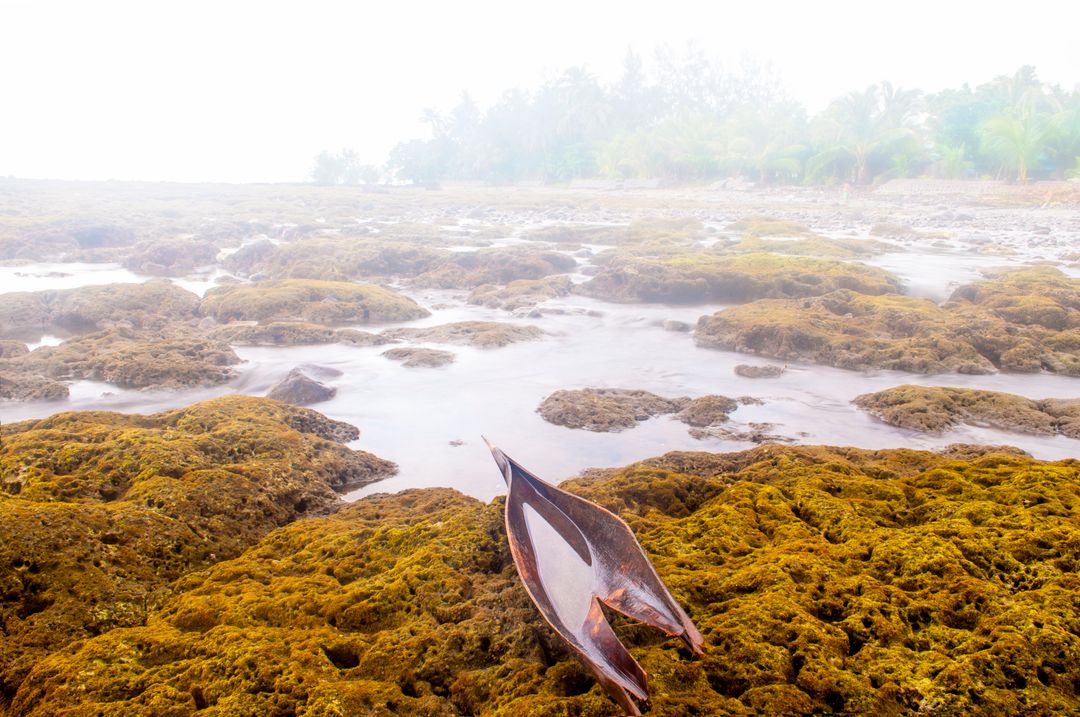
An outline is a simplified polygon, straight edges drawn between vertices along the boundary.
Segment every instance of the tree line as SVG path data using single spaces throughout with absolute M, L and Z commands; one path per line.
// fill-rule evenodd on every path
M 399 142 L 383 167 L 363 166 L 349 150 L 319 154 L 312 175 L 317 183 L 371 183 L 393 179 L 428 184 L 450 179 L 503 183 L 531 180 L 558 182 L 589 177 L 699 181 L 741 176 L 763 184 L 871 184 L 897 177 L 932 176 L 946 178 L 988 177 L 1016 181 L 1080 176 L 1080 91 L 1042 82 L 1031 65 L 979 85 L 928 94 L 883 82 L 843 95 L 813 117 L 784 91 L 773 74 L 750 61 L 730 70 L 697 51 L 677 59 L 668 53 L 658 54 L 654 77 L 647 76 L 640 55 L 628 53 L 619 80 L 606 85 L 581 67 L 571 68 L 534 90 L 508 89 L 492 107 L 482 110 L 466 92 L 449 112 L 424 111 L 432 138 Z

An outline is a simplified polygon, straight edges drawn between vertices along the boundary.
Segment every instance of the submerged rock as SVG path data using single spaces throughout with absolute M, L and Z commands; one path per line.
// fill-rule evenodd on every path
M 616 632 L 650 674 L 650 715 L 798 714 L 1031 713 L 1071 713 L 1079 711 L 1080 641 L 1072 627 L 1080 617 L 1075 552 L 1080 471 L 1076 462 L 1045 463 L 1006 453 L 990 453 L 964 460 L 918 451 L 766 446 L 735 454 L 675 453 L 563 485 L 626 519 L 661 577 L 705 636 L 705 658 L 687 663 L 678 642 L 622 622 Z M 617 716 L 621 714 L 547 628 L 517 580 L 503 533 L 501 499 L 489 506 L 442 488 L 366 497 L 330 516 L 285 526 L 234 559 L 186 575 L 150 609 L 145 625 L 109 631 L 48 655 L 35 655 L 34 669 L 7 682 L 13 712 L 36 717 L 69 711 L 166 714 L 187 712 L 435 715 L 490 714 Z M 50 535 L 72 542 L 100 545 L 82 532 Z
M 303 369 L 294 367 L 283 380 L 273 386 L 267 394 L 267 398 L 298 406 L 304 406 L 328 400 L 335 396 L 337 389 L 333 387 L 329 387 L 307 375 Z
M 401 362 L 404 367 L 439 367 L 455 362 L 455 356 L 452 352 L 414 347 L 401 347 L 385 351 L 381 355 L 389 359 Z
M 404 328 L 383 330 L 379 335 L 388 339 L 438 343 L 467 345 L 479 348 L 499 348 L 516 342 L 536 340 L 543 336 L 543 331 L 534 326 L 487 321 L 464 321 L 423 328 Z
M 1049 399 L 1038 401 L 1012 394 L 993 391 L 961 388 L 902 385 L 874 393 L 859 395 L 853 401 L 858 407 L 891 425 L 912 430 L 934 433 L 941 433 L 963 423 L 1039 435 L 1052 435 L 1058 433 L 1074 438 L 1080 438 L 1080 399 Z

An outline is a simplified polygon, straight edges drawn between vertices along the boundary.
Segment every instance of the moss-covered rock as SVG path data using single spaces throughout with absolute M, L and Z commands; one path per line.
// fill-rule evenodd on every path
M 189 238 L 174 237 L 142 242 L 135 246 L 122 262 L 124 266 L 138 273 L 159 276 L 184 276 L 199 268 L 215 263 L 220 248 L 213 242 Z
M 55 346 L 43 346 L 28 354 L 12 359 L 0 360 L 0 370 L 21 376 L 40 376 L 62 381 L 77 380 L 103 381 L 125 388 L 150 389 L 174 389 L 216 385 L 229 381 L 235 374 L 232 367 L 241 361 L 226 343 L 205 336 L 187 326 L 160 331 L 137 330 L 128 328 L 106 330 L 76 337 Z
M 735 374 L 741 377 L 748 378 L 774 378 L 783 374 L 786 370 L 786 366 L 779 366 L 770 364 L 764 365 L 737 364 L 733 369 Z
M 685 303 L 724 302 L 743 302 L 766 298 L 786 298 L 816 296 L 840 289 L 848 289 L 859 293 L 875 295 L 899 291 L 900 282 L 885 271 L 861 264 L 760 253 L 726 256 L 713 253 L 683 253 L 663 258 L 615 256 L 593 279 L 579 287 L 583 293 L 610 301 Z
M 874 393 L 860 395 L 852 401 L 861 409 L 892 425 L 918 431 L 940 433 L 963 423 L 1039 435 L 1061 434 L 1080 439 L 1080 399 L 1050 399 L 1037 401 L 1013 394 L 986 390 L 910 385 L 902 385 Z
M 0 358 L 12 358 L 25 355 L 29 352 L 29 348 L 24 342 L 15 340 L 5 339 L 0 339 Z
M 418 305 L 413 300 L 379 286 L 340 282 L 290 279 L 259 282 L 251 284 L 216 287 L 207 292 L 199 307 L 201 313 L 218 321 L 303 322 L 328 325 L 409 320 L 428 316 L 429 312 Z
M 537 340 L 543 336 L 543 331 L 534 326 L 488 321 L 463 321 L 423 328 L 410 328 L 390 329 L 380 332 L 380 336 L 388 339 L 449 344 L 467 345 L 485 349 L 498 348 L 517 342 Z
M 384 351 L 381 355 L 391 360 L 400 361 L 404 367 L 438 367 L 447 365 L 455 361 L 455 356 L 452 352 L 418 347 L 400 347 Z
M 195 294 L 166 281 L 156 280 L 138 284 L 113 284 L 81 287 L 73 289 L 35 292 L 14 292 L 0 295 L 0 335 L 27 333 L 41 333 L 53 327 L 77 331 L 83 331 L 119 325 L 128 325 L 141 328 L 159 328 L 173 322 L 191 320 L 195 315 L 199 300 Z
M 1080 710 L 1080 637 L 1076 636 L 1080 463 L 1046 463 L 998 452 L 959 460 L 930 452 L 768 447 L 735 454 L 676 453 L 565 485 L 627 519 L 664 580 L 705 636 L 706 657 L 692 662 L 674 639 L 617 617 L 615 631 L 650 674 L 650 714 L 676 716 L 749 714 L 1062 714 Z M 502 533 L 501 500 L 487 506 L 439 488 L 363 499 L 328 518 L 308 520 L 277 530 L 242 556 L 178 580 L 173 595 L 140 626 L 111 631 L 40 660 L 14 693 L 13 711 L 33 717 L 58 713 L 188 714 L 555 715 L 618 715 L 619 711 L 545 626 L 518 583 Z
M 524 279 L 513 281 L 505 286 L 484 285 L 473 290 L 468 297 L 468 303 L 493 308 L 500 308 L 511 311 L 533 306 L 549 299 L 570 295 L 573 284 L 567 276 L 552 276 L 541 279 Z
M 341 343 L 359 346 L 373 346 L 389 343 L 390 339 L 368 332 L 352 329 L 337 329 L 317 324 L 302 322 L 275 322 L 256 324 L 234 322 L 229 324 L 215 327 L 208 332 L 209 337 L 235 345 L 276 346 L 316 345 L 320 344 Z
M 68 397 L 69 389 L 64 383 L 30 372 L 2 370 L 4 365 L 0 362 L 0 399 L 19 401 L 60 400 Z
M 0 595 L 0 712 L 33 662 L 70 642 L 120 627 L 142 625 L 176 577 L 238 555 L 272 529 L 304 515 L 327 512 L 338 505 L 336 490 L 367 483 L 393 472 L 393 464 L 339 444 L 357 437 L 357 429 L 308 411 L 257 398 L 226 397 L 151 416 L 95 412 L 68 413 L 4 426 L 0 451 Z
M 704 227 L 699 220 L 689 217 L 639 217 L 624 225 L 555 224 L 529 231 L 523 234 L 524 239 L 565 244 L 595 244 L 616 245 L 653 244 L 689 245 L 705 236 Z
M 415 276 L 431 269 L 449 255 L 447 251 L 411 243 L 389 242 L 383 239 L 378 240 L 347 238 L 312 238 L 278 245 L 268 240 L 261 240 L 247 245 L 225 259 L 224 267 L 246 277 L 256 275 L 278 279 L 291 278 L 342 281 L 363 278 Z
M 501 285 L 520 280 L 536 280 L 553 275 L 571 271 L 578 265 L 574 258 L 562 253 L 530 248 L 507 248 L 503 247 L 469 252 L 455 252 L 432 268 L 416 277 L 413 283 L 422 286 L 449 289 L 471 289 L 486 285 Z
M 869 296 L 845 290 L 805 300 L 762 300 L 700 318 L 694 340 L 702 346 L 760 354 L 786 360 L 805 360 L 849 369 L 886 368 L 922 373 L 984 373 L 998 369 L 1020 372 L 1047 371 L 1080 376 L 1080 310 L 1080 280 L 1070 279 L 1050 268 L 1006 273 L 996 279 L 962 287 L 942 306 L 928 300 L 896 295 Z
M 748 236 L 721 247 L 725 253 L 765 253 L 838 259 L 853 259 L 872 256 L 891 251 L 899 251 L 899 247 L 875 240 L 847 239 L 835 239 L 820 237 L 814 237 L 794 239 L 769 239 L 756 236 Z
M 691 399 L 683 397 L 669 399 L 647 391 L 615 388 L 584 388 L 586 389 L 559 390 L 546 397 L 536 411 L 549 423 L 575 429 L 583 429 L 596 432 L 615 432 L 634 427 L 638 423 L 654 416 L 675 413 L 687 405 Z

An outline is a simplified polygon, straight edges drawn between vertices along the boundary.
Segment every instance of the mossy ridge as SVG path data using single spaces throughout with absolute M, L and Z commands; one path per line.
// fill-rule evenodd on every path
M 1049 463 L 993 452 L 965 462 L 926 452 L 768 446 L 735 454 L 680 453 L 572 481 L 567 487 L 620 513 L 631 524 L 660 573 L 706 636 L 707 656 L 689 662 L 674 641 L 617 617 L 615 630 L 650 673 L 652 715 L 771 713 L 903 714 L 917 711 L 1052 714 L 1080 710 L 1080 640 L 1072 628 L 1078 618 L 1080 463 Z M 329 518 L 302 521 L 273 532 L 242 556 L 177 581 L 174 595 L 141 627 L 115 630 L 42 660 L 18 690 L 12 708 L 25 716 L 106 707 L 130 713 L 220 714 L 615 715 L 619 712 L 545 628 L 517 581 L 502 534 L 501 500 L 487 506 L 443 488 L 362 499 Z M 698 469 L 696 476 L 666 469 Z
M 749 236 L 718 247 L 723 253 L 765 253 L 838 259 L 854 259 L 872 256 L 884 253 L 902 251 L 900 247 L 876 240 L 856 239 L 837 239 L 813 236 L 808 238 L 790 239 L 771 239 L 754 236 Z
M 580 287 L 580 292 L 606 300 L 632 302 L 701 303 L 706 302 L 743 302 L 766 298 L 786 298 L 816 296 L 840 289 L 875 295 L 898 292 L 901 287 L 899 280 L 883 270 L 861 264 L 765 253 L 755 253 L 727 256 L 716 253 L 699 252 L 658 258 L 616 256 L 591 280 Z
M 700 318 L 694 340 L 701 346 L 760 354 L 786 360 L 805 360 L 848 369 L 885 368 L 921 373 L 987 373 L 998 369 L 1019 372 L 1047 371 L 1080 377 L 1080 288 L 1080 280 L 1068 278 L 1056 270 L 1047 267 L 1007 273 L 996 279 L 962 287 L 940 306 L 928 300 L 896 295 L 869 296 L 846 290 L 804 300 L 761 300 Z
M 345 282 L 289 279 L 258 282 L 253 284 L 217 287 L 208 291 L 199 306 L 199 312 L 218 321 L 303 322 L 327 325 L 408 320 L 428 316 L 429 312 L 410 299 L 388 289 L 372 285 Z
M 163 280 L 152 280 L 143 283 L 113 284 L 86 286 L 70 289 L 33 292 L 11 292 L 0 296 L 0 336 L 29 332 L 41 333 L 49 329 L 57 328 L 78 331 L 92 330 L 122 323 L 139 328 L 160 328 L 172 322 L 193 320 L 200 299 L 194 293 Z
M 668 217 L 637 217 L 625 225 L 583 224 L 555 224 L 528 231 L 522 235 L 522 239 L 563 244 L 594 244 L 624 246 L 638 244 L 669 245 L 686 246 L 705 237 L 705 228 L 700 220 L 690 217 Z
M 223 384 L 235 376 L 232 366 L 240 363 L 240 359 L 226 343 L 206 336 L 189 326 L 181 325 L 160 331 L 117 328 L 81 335 L 55 346 L 43 346 L 32 352 L 12 359 L 0 359 L 0 369 L 11 373 L 25 385 L 38 384 L 41 390 L 63 397 L 67 395 L 67 388 L 61 384 L 64 395 L 59 395 L 59 388 L 39 383 L 43 381 L 91 380 L 106 382 L 123 388 L 146 389 L 181 389 L 196 386 L 210 386 Z
M 5 596 L 0 606 L 0 709 L 31 665 L 43 655 L 72 641 L 120 627 L 142 624 L 171 581 L 188 572 L 237 555 L 273 529 L 304 515 L 332 510 L 338 503 L 337 490 L 370 482 L 395 471 L 392 463 L 339 444 L 358 436 L 355 428 L 309 411 L 258 398 L 226 397 L 151 416 L 79 411 L 3 426 L 0 453 L 0 593 Z
M 1059 433 L 1074 438 L 1080 438 L 1080 399 L 1055 399 L 1033 400 L 1013 394 L 984 390 L 948 387 L 932 387 L 913 385 L 902 385 L 876 392 L 861 395 L 852 400 L 855 405 L 887 423 L 903 428 L 934 433 L 941 433 L 963 423 L 1039 435 L 1051 435 Z

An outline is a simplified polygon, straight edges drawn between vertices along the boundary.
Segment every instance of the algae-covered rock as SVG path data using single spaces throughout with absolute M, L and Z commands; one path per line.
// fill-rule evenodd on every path
M 962 287 L 942 306 L 924 299 L 893 295 L 871 296 L 844 290 L 805 300 L 763 300 L 724 310 L 700 319 L 695 337 L 699 346 L 749 352 L 789 360 L 804 360 L 850 369 L 883 368 L 923 373 L 984 373 L 999 369 L 1018 372 L 1048 371 L 1080 376 L 1080 287 L 1080 280 L 1067 278 L 1055 269 L 1045 268 L 1008 272 L 993 280 Z
M 391 340 L 372 333 L 353 329 L 336 329 L 322 325 L 302 322 L 275 322 L 254 324 L 234 323 L 215 327 L 208 333 L 210 337 L 236 345 L 267 346 L 287 346 L 338 343 L 360 346 L 373 346 L 387 343 Z
M 924 432 L 940 433 L 963 423 L 1039 435 L 1052 435 L 1058 433 L 1080 439 L 1080 399 L 1049 399 L 1038 401 L 1012 394 L 986 390 L 908 385 L 902 385 L 874 393 L 860 395 L 853 400 L 858 407 L 891 425 Z
M 545 420 L 556 425 L 599 432 L 614 432 L 634 427 L 639 422 L 658 415 L 674 413 L 685 407 L 691 400 L 684 397 L 669 399 L 647 391 L 611 388 L 587 388 L 581 389 L 556 391 L 543 400 L 537 411 Z
M 58 381 L 33 373 L 0 370 L 0 399 L 20 401 L 59 400 L 69 397 L 69 390 L 66 385 Z
M 219 252 L 218 246 L 213 242 L 189 238 L 173 237 L 138 243 L 124 259 L 123 266 L 139 273 L 160 276 L 184 276 L 199 268 L 213 264 Z
M 341 282 L 290 279 L 259 282 L 251 284 L 216 287 L 207 292 L 199 307 L 201 313 L 218 321 L 301 322 L 328 325 L 409 320 L 428 316 L 429 312 L 418 305 L 413 300 L 387 289 L 372 285 Z
M 25 355 L 29 352 L 29 348 L 24 342 L 15 340 L 5 339 L 0 339 L 0 358 L 12 358 Z
M 684 303 L 725 302 L 744 302 L 765 298 L 787 298 L 816 296 L 840 289 L 848 289 L 859 293 L 875 295 L 896 292 L 900 287 L 899 281 L 883 270 L 860 264 L 765 253 L 754 253 L 731 256 L 700 253 L 683 253 L 676 256 L 657 258 L 616 256 L 592 279 L 579 288 L 583 293 L 610 301 Z
M 694 662 L 676 640 L 617 617 L 615 632 L 650 675 L 649 714 L 669 716 L 767 714 L 1064 714 L 1079 711 L 1080 649 L 1077 561 L 1080 467 L 1075 461 L 1045 463 L 1006 453 L 989 453 L 963 460 L 926 452 L 767 446 L 736 454 L 677 453 L 567 483 L 567 488 L 610 509 L 628 521 L 660 575 L 705 636 L 706 656 Z M 182 578 L 143 625 L 109 631 L 40 660 L 12 693 L 12 711 L 33 717 L 60 713 L 183 714 L 560 715 L 617 716 L 620 712 L 543 623 L 517 579 L 503 535 L 501 499 L 487 506 L 445 489 L 433 489 L 364 498 L 328 518 L 305 520 L 275 531 L 241 556 Z
M 241 361 L 226 343 L 206 337 L 189 327 L 183 326 L 161 331 L 149 331 L 126 328 L 102 331 L 75 337 L 56 346 L 43 346 L 24 356 L 0 361 L 0 370 L 23 376 L 41 376 L 60 381 L 81 380 L 103 381 L 125 388 L 150 389 L 173 389 L 217 385 L 228 381 L 235 375 L 232 367 Z
M 40 333 L 52 327 L 82 331 L 122 324 L 143 328 L 160 328 L 172 322 L 189 320 L 194 317 L 199 300 L 195 294 L 166 281 L 155 280 L 139 284 L 113 284 L 81 287 L 72 289 L 34 292 L 14 292 L 0 295 L 0 335 L 28 332 Z
M 780 366 L 768 364 L 764 365 L 737 364 L 734 368 L 734 373 L 740 377 L 749 378 L 773 378 L 781 375 L 786 371 L 786 366 Z
M 247 245 L 225 259 L 224 266 L 230 270 L 246 276 L 259 275 L 277 279 L 292 278 L 340 281 L 362 278 L 393 277 L 412 277 L 429 270 L 449 255 L 446 251 L 409 242 L 390 242 L 385 239 L 321 238 L 305 239 L 284 244 L 276 244 L 267 240 L 260 240 Z
M 449 289 L 471 289 L 486 285 L 503 285 L 519 280 L 537 280 L 553 275 L 571 271 L 578 265 L 575 259 L 562 253 L 528 248 L 496 248 L 469 252 L 453 253 L 422 274 L 418 275 L 414 281 L 416 285 Z
M 543 331 L 534 326 L 488 321 L 463 321 L 423 328 L 410 328 L 390 329 L 380 332 L 380 336 L 392 340 L 401 340 L 450 344 L 467 345 L 486 349 L 503 347 L 517 342 L 537 340 L 543 336 Z
M 151 416 L 97 412 L 75 412 L 3 426 L 0 450 L 0 622 L 0 713 L 35 660 L 71 641 L 130 626 L 142 625 L 167 592 L 168 583 L 184 574 L 236 556 L 272 529 L 304 515 L 332 510 L 339 500 L 335 491 L 376 480 L 394 471 L 394 465 L 365 452 L 349 450 L 337 441 L 356 439 L 357 429 L 312 412 L 257 398 L 226 397 Z
M 572 283 L 567 276 L 553 276 L 540 279 L 527 279 L 515 280 L 502 287 L 490 285 L 481 286 L 473 290 L 468 297 L 468 303 L 493 308 L 502 308 L 510 311 L 533 306 L 549 299 L 566 296 L 571 292 Z
M 381 355 L 391 360 L 400 361 L 404 367 L 439 367 L 455 362 L 455 356 L 452 352 L 416 347 L 401 347 L 384 351 Z

